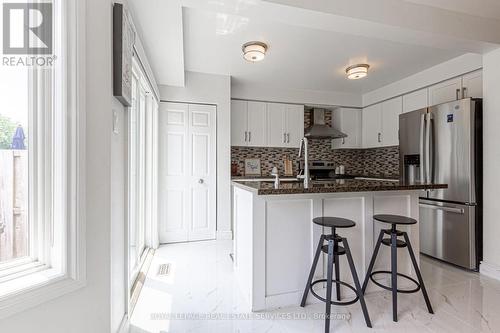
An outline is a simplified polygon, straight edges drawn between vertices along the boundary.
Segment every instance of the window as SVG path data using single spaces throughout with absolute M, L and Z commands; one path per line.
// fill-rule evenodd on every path
M 151 214 L 152 182 L 151 178 L 153 174 L 152 147 L 153 143 L 152 136 L 152 126 L 149 126 L 158 106 L 150 85 L 138 61 L 134 58 L 133 67 L 132 94 L 132 105 L 129 109 L 129 138 L 128 142 L 129 150 L 128 192 L 129 208 L 128 214 L 129 234 L 129 248 L 128 252 L 129 262 L 129 283 L 132 288 L 145 258 L 146 249 L 151 246 L 151 240 L 147 237 L 148 231 L 152 230 L 151 224 L 154 217 Z
M 83 133 L 80 120 L 84 117 L 79 98 L 80 74 L 84 69 L 77 57 L 82 39 L 75 23 L 81 10 L 76 0 L 52 0 L 52 45 L 55 58 L 50 55 L 34 55 L 40 65 L 39 58 L 45 58 L 43 67 L 25 63 L 8 66 L 0 66 L 0 317 L 40 303 L 82 286 L 84 281 L 83 224 L 79 214 L 79 186 L 82 174 L 78 168 L 83 162 L 83 153 L 79 146 Z M 32 56 L 16 55 L 16 59 L 25 60 Z

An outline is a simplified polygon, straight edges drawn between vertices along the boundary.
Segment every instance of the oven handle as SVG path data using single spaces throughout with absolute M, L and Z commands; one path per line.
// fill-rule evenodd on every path
M 457 208 L 442 206 L 433 205 L 429 204 L 421 203 L 419 205 L 420 207 L 432 209 L 437 210 L 441 210 L 447 212 L 459 214 L 464 214 L 465 210 L 461 208 Z

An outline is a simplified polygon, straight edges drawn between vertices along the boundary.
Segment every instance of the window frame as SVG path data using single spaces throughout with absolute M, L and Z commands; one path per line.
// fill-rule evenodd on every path
M 33 71 L 32 82 L 42 82 L 42 90 L 33 91 L 41 98 L 35 98 L 36 104 L 29 108 L 35 112 L 30 118 L 29 143 L 29 165 L 30 169 L 29 209 L 28 218 L 30 222 L 29 256 L 21 259 L 18 266 L 14 261 L 10 262 L 11 275 L 6 275 L 0 282 L 0 319 L 4 318 L 83 287 L 86 283 L 85 248 L 85 202 L 84 198 L 85 170 L 85 70 L 85 1 L 77 0 L 53 0 L 54 12 L 54 30 L 60 34 L 53 38 L 57 64 L 49 77 L 45 71 Z M 51 86 L 50 95 L 44 89 Z M 48 106 L 53 112 L 44 112 Z

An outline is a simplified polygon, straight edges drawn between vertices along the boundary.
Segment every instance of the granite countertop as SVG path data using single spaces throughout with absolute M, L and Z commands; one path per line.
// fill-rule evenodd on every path
M 255 192 L 259 195 L 297 194 L 312 193 L 327 193 L 350 192 L 396 191 L 434 189 L 443 189 L 449 187 L 445 184 L 405 184 L 399 181 L 389 180 L 344 179 L 342 180 L 310 182 L 308 190 L 303 187 L 303 181 L 282 182 L 277 190 L 274 187 L 274 182 L 252 181 L 242 181 L 234 180 L 233 185 Z

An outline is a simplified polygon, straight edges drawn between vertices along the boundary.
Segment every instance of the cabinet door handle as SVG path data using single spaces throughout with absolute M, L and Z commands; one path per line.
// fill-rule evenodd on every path
M 460 89 L 456 89 L 456 100 L 459 100 L 460 99 L 460 95 L 459 97 L 460 93 Z
M 248 136 L 248 132 L 246 130 L 245 133 L 245 139 L 244 139 L 246 143 L 248 139 L 247 140 Z
M 463 87 L 462 90 L 462 98 L 467 98 L 467 87 Z
M 248 135 L 248 141 L 251 142 L 251 133 L 249 130 Z
M 286 134 L 287 133 L 284 133 L 283 142 L 284 143 L 286 143 L 286 137 L 287 139 Z
M 342 145 L 346 144 L 345 143 L 345 138 L 342 138 Z
M 290 133 L 287 133 L 287 143 L 290 143 Z
M 381 143 L 381 133 L 378 133 L 378 142 Z

